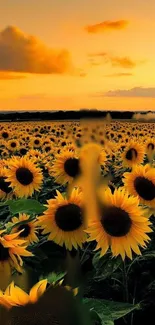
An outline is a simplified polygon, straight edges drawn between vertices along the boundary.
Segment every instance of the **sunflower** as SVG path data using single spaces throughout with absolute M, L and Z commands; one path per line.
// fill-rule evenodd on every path
M 4 139 L 2 140 L 7 140 L 10 136 L 10 132 L 7 130 L 2 130 L 0 133 L 0 138 Z
M 13 195 L 13 191 L 11 187 L 10 186 L 10 182 L 8 182 L 6 181 L 7 177 L 7 169 L 5 167 L 1 167 L 0 170 L 0 198 L 3 199 L 11 199 Z
M 38 137 L 34 137 L 33 139 L 32 137 L 31 144 L 32 148 L 36 149 L 34 148 L 40 148 L 42 145 L 42 140 Z
M 70 195 L 69 200 L 57 190 L 57 195 L 54 199 L 48 200 L 47 210 L 45 211 L 43 216 L 38 217 L 38 224 L 43 230 L 42 234 L 48 234 L 48 240 L 52 240 L 57 244 L 61 246 L 65 245 L 66 248 L 71 250 L 73 246 L 77 250 L 78 246 L 82 247 L 82 243 L 84 243 L 86 239 L 86 235 L 84 231 L 85 227 L 85 219 L 83 215 L 83 205 L 82 194 L 79 189 L 73 189 Z
M 8 162 L 4 159 L 0 159 L 0 169 L 6 167 L 7 163 Z
M 40 168 L 36 167 L 34 163 L 32 161 L 28 160 L 24 157 L 18 158 L 14 157 L 9 163 L 9 168 L 7 172 L 7 181 L 11 183 L 11 187 L 14 188 L 15 192 L 18 197 L 25 197 L 32 196 L 35 190 L 38 191 L 40 190 L 42 184 L 43 176 Z
M 101 249 L 101 256 L 105 255 L 110 245 L 113 257 L 114 256 L 122 255 L 121 256 L 124 261 L 126 255 L 132 260 L 132 250 L 139 255 L 141 254 L 139 247 L 146 247 L 146 243 L 150 240 L 149 236 L 146 234 L 152 231 L 150 227 L 150 222 L 148 218 L 144 217 L 143 209 L 139 205 L 139 201 L 137 197 L 129 197 L 128 193 L 123 189 L 115 189 L 114 194 L 111 193 L 110 189 L 103 190 L 99 191 L 99 218 L 96 217 L 94 220 L 90 221 L 87 232 L 89 233 L 89 237 L 88 241 L 97 240 L 97 245 L 96 249 Z
M 7 148 L 3 148 L 1 153 L 1 157 L 3 157 L 5 159 L 9 157 L 9 150 Z
M 11 221 L 7 223 L 7 227 L 13 227 L 11 233 L 20 232 L 19 234 L 19 238 L 24 239 L 26 243 L 27 244 L 31 244 L 35 242 L 38 242 L 39 240 L 36 234 L 37 233 L 36 220 L 29 221 L 30 217 L 29 215 L 22 213 L 24 214 L 19 214 L 19 217 L 13 217 Z M 24 223 L 18 225 L 19 224 L 17 223 L 22 223 L 20 222 L 24 221 Z M 16 223 L 17 225 L 16 227 L 15 228 Z M 22 229 L 22 233 L 21 231 Z M 25 222 L 26 221 L 28 222 Z
M 145 153 L 145 149 L 143 145 L 134 141 L 131 141 L 126 147 L 126 149 L 124 150 L 122 155 L 123 165 L 126 167 L 132 168 L 135 164 L 139 164 L 143 162 L 144 157 Z
M 47 155 L 51 155 L 53 151 L 53 145 L 51 143 L 47 143 L 49 144 L 45 144 L 42 148 L 42 151 L 46 153 Z
M 76 147 L 75 146 L 72 142 L 68 141 L 68 143 L 64 146 L 64 150 L 72 151 L 76 151 Z
M 79 157 L 77 153 L 73 151 L 65 150 L 64 150 L 59 154 L 55 155 L 55 158 L 53 162 L 53 166 L 51 168 L 49 172 L 51 177 L 52 176 L 53 176 L 58 184 L 62 184 L 63 185 L 67 183 L 71 183 L 76 177 L 80 176 L 81 173 L 80 168 Z
M 19 148 L 19 141 L 16 139 L 12 139 L 14 140 L 9 140 L 7 143 L 7 148 L 12 152 L 14 152 L 18 150 Z
M 40 151 L 36 149 L 34 150 L 35 149 L 31 149 L 27 152 L 26 157 L 26 159 L 30 160 L 36 163 L 41 163 L 42 161 L 42 155 L 43 155 Z
M 13 281 L 9 285 L 4 292 L 0 291 L 0 303 L 8 309 L 14 306 L 23 306 L 29 304 L 35 304 L 39 299 L 45 292 L 47 289 L 48 283 L 47 279 L 43 279 L 36 283 L 30 290 L 29 294 L 27 293 L 19 287 L 15 285 Z M 78 294 L 78 290 L 77 288 L 73 289 L 69 286 L 64 286 L 65 289 L 72 292 L 74 296 Z M 62 284 L 63 280 L 56 283 L 52 283 L 53 288 L 54 287 L 63 285 Z
M 28 151 L 28 147 L 25 145 L 20 145 L 19 149 L 18 150 L 18 154 L 19 152 L 20 156 L 25 156 L 26 155 Z
M 49 139 L 53 145 L 56 144 L 57 144 L 58 140 L 56 137 L 57 136 L 51 135 L 50 134 Z
M 137 166 L 129 173 L 124 173 L 123 178 L 124 176 L 123 181 L 125 186 L 129 193 L 130 193 L 135 196 L 139 196 L 138 197 L 141 203 L 146 205 L 149 206 L 155 207 L 155 169 L 153 168 L 148 164 L 144 165 L 146 166 Z
M 18 237 L 20 232 L 12 234 L 4 234 L 6 230 L 1 230 L 0 233 L 0 270 L 4 272 L 10 268 L 11 267 L 15 268 L 18 271 L 22 273 L 22 268 L 23 262 L 21 258 L 21 256 L 32 256 L 34 255 L 30 252 L 26 250 L 27 246 L 25 240 L 19 239 Z
M 27 293 L 19 287 L 15 285 L 14 286 L 14 282 L 11 282 L 11 283 L 6 289 L 4 293 L 2 292 L 0 292 L 0 304 L 1 304 L 7 308 L 10 308 L 14 306 L 23 306 L 30 303 L 34 303 L 42 296 L 46 289 L 47 285 L 47 279 L 44 279 L 35 284 L 31 289 L 28 295 L 28 293 Z
M 3 312 L 8 314 L 9 324 L 15 325 L 20 324 L 28 325 L 41 324 L 56 325 L 75 324 L 73 323 L 82 324 L 83 322 L 83 318 L 81 322 L 81 315 L 79 315 L 79 303 L 76 298 L 76 293 L 74 293 L 74 289 L 68 290 L 65 286 L 59 285 L 49 285 L 46 279 L 41 281 L 34 285 L 28 294 L 20 288 L 11 283 L 4 293 L 1 291 L 0 298 L 0 303 L 4 308 Z M 86 311 L 85 314 L 85 319 L 87 324 L 90 324 L 90 319 L 87 312 L 88 322 L 86 319 Z M 83 307 L 82 303 L 80 307 Z
M 155 142 L 153 138 L 148 138 L 145 144 L 146 151 L 148 159 L 152 159 L 155 153 Z

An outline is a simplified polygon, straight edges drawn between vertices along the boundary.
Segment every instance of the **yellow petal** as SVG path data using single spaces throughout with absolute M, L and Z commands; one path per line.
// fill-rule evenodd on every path
M 38 282 L 38 283 L 34 285 L 30 291 L 30 293 L 29 294 L 31 303 L 35 303 L 42 294 L 43 296 L 44 291 L 45 292 L 47 284 L 47 279 L 45 279 Z

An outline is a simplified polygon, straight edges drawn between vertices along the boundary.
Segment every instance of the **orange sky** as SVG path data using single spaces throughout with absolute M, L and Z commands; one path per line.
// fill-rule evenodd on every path
M 38 1 L 5 0 L 1 5 L 0 34 L 0 110 L 59 109 L 95 108 L 109 110 L 129 110 L 155 110 L 155 44 L 154 40 L 155 24 L 155 2 L 151 0 L 125 0 L 50 0 Z

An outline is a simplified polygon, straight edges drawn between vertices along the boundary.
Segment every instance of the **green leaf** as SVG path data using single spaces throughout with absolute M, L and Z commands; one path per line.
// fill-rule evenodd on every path
M 100 317 L 97 312 L 92 309 L 90 310 L 90 314 L 93 325 L 102 325 L 103 323 Z
M 84 302 L 91 312 L 94 311 L 96 312 L 101 320 L 101 324 L 104 325 L 114 325 L 113 319 L 110 311 L 102 302 L 102 300 L 95 299 L 91 298 L 86 298 L 85 297 Z
M 33 199 L 20 199 L 18 200 L 9 200 L 5 202 L 5 205 L 8 205 L 11 213 L 15 215 L 15 214 L 22 213 L 33 214 L 31 213 L 39 214 L 43 213 L 46 209 L 42 204 L 37 201 Z
M 6 202 L 0 202 L 0 206 L 4 206 L 7 205 Z
M 120 257 L 114 258 L 110 258 L 110 254 L 108 253 L 102 257 L 100 259 L 100 256 L 98 252 L 93 258 L 93 265 L 96 271 L 96 274 L 94 278 L 95 281 L 102 281 L 109 277 L 119 268 L 122 263 L 122 261 Z
M 155 258 L 155 251 L 152 250 L 152 251 L 145 252 L 141 257 L 140 255 L 141 259 L 151 258 Z
M 49 276 L 46 277 L 49 283 L 53 283 L 58 282 L 62 280 L 66 274 L 66 272 L 61 273 L 57 273 L 53 272 L 47 275 Z M 39 278 L 41 279 L 45 278 L 43 277 Z
M 89 307 L 90 308 L 94 308 L 94 310 L 98 313 L 101 318 L 102 315 L 104 320 L 105 311 L 106 313 L 107 316 L 107 310 L 113 321 L 123 317 L 135 310 L 141 309 L 140 308 L 140 304 L 133 305 L 131 304 L 118 302 L 106 300 L 97 299 L 89 298 L 91 299 L 86 298 L 88 299 L 84 299 L 84 303 L 86 303 Z
M 139 310 L 141 308 L 140 305 L 140 304 L 133 305 L 128 303 L 124 303 L 118 302 L 113 301 L 103 300 L 104 303 L 111 311 L 113 319 L 116 320 L 123 317 L 131 312 L 135 310 Z

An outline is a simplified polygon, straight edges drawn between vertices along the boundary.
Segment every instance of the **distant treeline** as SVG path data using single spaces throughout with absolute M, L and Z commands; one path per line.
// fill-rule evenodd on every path
M 112 119 L 124 120 L 128 119 L 132 119 L 132 118 L 135 113 L 136 112 L 122 111 L 108 111 L 90 110 L 86 110 L 82 109 L 84 110 L 74 111 L 44 111 L 33 111 L 23 112 L 21 111 L 17 112 L 13 111 L 5 112 L 0 111 L 0 120 L 3 121 L 29 121 L 34 120 L 32 121 L 51 120 L 79 120 L 84 118 L 88 118 L 97 119 L 104 118 L 108 113 L 111 115 Z M 147 111 L 144 115 L 148 113 Z

